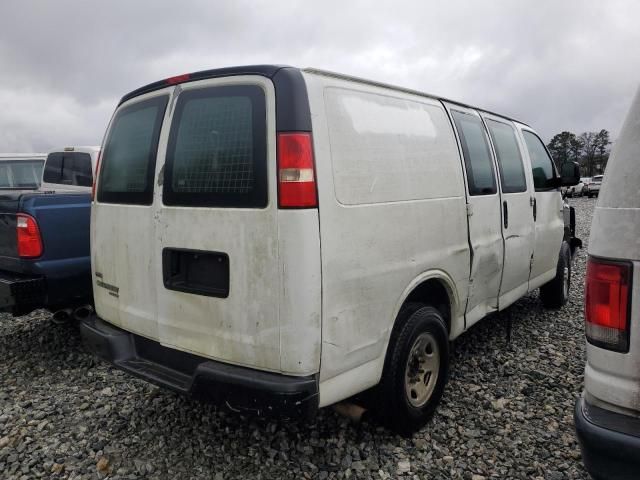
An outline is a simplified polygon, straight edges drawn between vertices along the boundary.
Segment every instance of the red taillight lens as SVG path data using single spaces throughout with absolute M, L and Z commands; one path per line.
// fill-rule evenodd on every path
M 41 256 L 43 249 L 42 242 L 38 226 L 36 220 L 31 216 L 23 214 L 18 214 L 16 226 L 17 234 L 17 246 L 18 256 L 22 258 L 33 258 Z
M 629 320 L 632 267 L 631 263 L 607 260 L 589 257 L 587 264 L 587 270 L 585 292 L 585 307 L 586 335 L 589 342 L 600 347 L 621 352 L 627 352 L 629 347 Z
M 93 179 L 91 196 L 91 200 L 94 201 L 95 200 L 95 196 L 97 184 L 97 179 L 99 171 L 101 154 L 101 150 L 97 155 L 96 168 L 94 173 L 93 174 Z
M 279 208 L 317 208 L 317 195 L 312 147 L 311 134 L 304 132 L 279 133 L 277 144 L 278 153 L 279 203 Z

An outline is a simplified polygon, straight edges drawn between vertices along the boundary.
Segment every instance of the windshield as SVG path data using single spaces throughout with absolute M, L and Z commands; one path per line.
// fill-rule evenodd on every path
M 35 160 L 24 160 L 0 161 L 0 189 L 37 189 L 40 185 L 44 160 L 33 159 Z

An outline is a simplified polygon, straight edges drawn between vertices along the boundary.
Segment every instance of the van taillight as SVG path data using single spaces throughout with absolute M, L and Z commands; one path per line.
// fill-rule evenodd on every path
M 94 201 L 95 199 L 95 195 L 97 184 L 97 180 L 100 164 L 101 151 L 99 151 L 97 155 L 96 166 L 95 171 L 93 174 L 93 178 L 91 196 L 91 200 Z
M 632 265 L 628 262 L 614 261 L 589 257 L 587 264 L 587 270 L 585 290 L 585 307 L 586 337 L 589 342 L 599 347 L 620 352 L 627 352 L 629 348 L 629 331 L 630 299 L 632 272 Z
M 293 132 L 291 133 L 279 133 L 277 138 L 278 162 L 278 170 L 279 208 L 317 208 L 317 194 L 311 134 L 306 132 Z
M 38 226 L 36 220 L 31 216 L 24 214 L 18 214 L 16 226 L 17 234 L 17 246 L 18 256 L 22 258 L 33 258 L 41 256 L 43 249 L 42 242 Z

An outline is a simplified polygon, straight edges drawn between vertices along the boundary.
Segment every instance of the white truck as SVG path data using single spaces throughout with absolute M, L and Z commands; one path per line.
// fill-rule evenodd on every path
M 576 403 L 575 424 L 585 466 L 594 479 L 634 480 L 640 477 L 640 228 L 640 198 L 638 191 L 640 176 L 638 161 L 640 154 L 640 93 L 639 89 L 609 160 L 596 207 L 590 234 L 585 291 L 585 329 L 587 344 L 587 360 L 584 375 L 584 392 Z
M 40 186 L 43 167 L 45 162 L 46 154 L 40 153 L 0 153 L 0 190 L 37 190 Z
M 411 432 L 426 422 L 443 394 L 449 365 L 449 342 L 488 314 L 502 310 L 530 291 L 540 288 L 542 300 L 548 307 L 562 307 L 569 293 L 572 253 L 581 242 L 573 237 L 572 213 L 563 203 L 559 187 L 579 182 L 577 164 L 565 165 L 566 178 L 561 178 L 541 139 L 529 126 L 506 117 L 426 94 L 319 70 L 274 66 L 251 66 L 205 71 L 162 80 L 126 95 L 117 108 L 106 133 L 92 212 L 91 249 L 96 315 L 81 323 L 82 336 L 94 352 L 130 373 L 181 392 L 205 395 L 230 407 L 268 413 L 307 414 L 374 387 L 379 416 L 398 431 Z

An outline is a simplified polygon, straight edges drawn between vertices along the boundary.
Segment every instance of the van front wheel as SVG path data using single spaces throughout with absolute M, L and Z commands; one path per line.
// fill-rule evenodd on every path
M 449 345 L 446 325 L 442 314 L 436 308 L 419 303 L 408 303 L 399 313 L 397 327 L 392 334 L 381 381 L 378 387 L 378 400 L 376 409 L 381 420 L 391 429 L 405 435 L 410 435 L 424 425 L 432 415 L 442 396 L 447 379 L 449 363 Z

